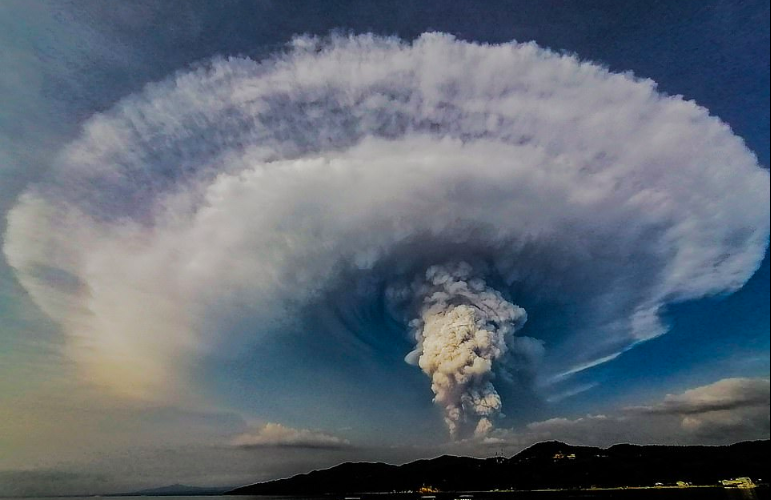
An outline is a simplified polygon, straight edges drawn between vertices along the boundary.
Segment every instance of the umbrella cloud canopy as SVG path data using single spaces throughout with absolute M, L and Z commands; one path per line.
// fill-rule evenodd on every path
M 411 43 L 373 36 L 296 38 L 285 51 L 261 62 L 245 58 L 217 59 L 152 85 L 87 120 L 80 135 L 61 152 L 50 178 L 28 189 L 9 214 L 4 252 L 18 279 L 38 306 L 61 326 L 67 337 L 66 350 L 87 376 L 129 397 L 174 399 L 190 384 L 189 366 L 215 352 L 258 349 L 263 339 L 301 327 L 303 309 L 328 304 L 355 309 L 380 302 L 416 346 L 407 358 L 429 376 L 435 399 L 453 436 L 487 435 L 504 409 L 496 387 L 521 369 L 542 380 L 557 380 L 596 365 L 666 331 L 661 315 L 667 304 L 738 290 L 751 277 L 765 255 L 769 233 L 769 174 L 727 125 L 693 102 L 658 93 L 654 83 L 528 44 L 483 45 L 459 41 L 448 35 L 428 33 Z M 527 326 L 523 302 L 535 300 L 572 303 L 578 312 L 569 332 L 547 342 Z M 241 317 L 260 323 L 258 331 L 234 328 Z

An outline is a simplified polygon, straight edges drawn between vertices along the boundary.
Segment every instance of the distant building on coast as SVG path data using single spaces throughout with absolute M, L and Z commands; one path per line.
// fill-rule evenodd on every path
M 733 479 L 727 480 L 722 480 L 721 483 L 724 487 L 729 488 L 737 488 L 746 489 L 753 488 L 756 486 L 752 479 L 748 477 L 741 477 Z

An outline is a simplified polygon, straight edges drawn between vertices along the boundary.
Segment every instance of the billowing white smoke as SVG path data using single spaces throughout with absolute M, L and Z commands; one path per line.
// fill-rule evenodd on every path
M 526 322 L 526 313 L 523 309 L 505 300 L 499 292 L 487 286 L 484 280 L 474 276 L 470 265 L 462 262 L 451 266 L 432 266 L 426 271 L 425 281 L 414 287 L 413 293 L 421 299 L 420 317 L 411 322 L 418 346 L 406 359 L 415 360 L 422 370 L 431 377 L 435 401 L 444 408 L 446 425 L 454 437 L 458 436 L 464 424 L 473 424 L 475 437 L 485 436 L 493 425 L 492 420 L 501 413 L 502 401 L 492 382 L 494 364 L 504 358 L 513 340 L 513 335 Z
M 537 376 L 543 381 L 565 379 L 666 331 L 659 314 L 668 303 L 737 290 L 750 278 L 766 253 L 769 230 L 769 174 L 727 126 L 694 103 L 656 93 L 655 84 L 526 44 L 479 45 L 428 33 L 412 43 L 371 36 L 296 39 L 285 53 L 261 62 L 240 58 L 218 60 L 152 85 L 83 123 L 82 134 L 66 147 L 44 181 L 29 188 L 9 215 L 4 252 L 18 279 L 38 306 L 63 327 L 67 351 L 90 379 L 133 396 L 177 398 L 197 393 L 187 369 L 213 359 L 211 353 L 258 350 L 262 337 L 296 329 L 302 312 L 333 302 L 338 306 L 362 303 L 423 275 L 425 291 L 400 300 L 395 315 L 406 324 L 416 316 L 421 368 L 431 375 L 437 398 L 453 426 L 478 426 L 481 434 L 501 408 L 492 381 L 505 401 L 501 368 L 544 352 Z M 547 337 L 533 330 L 537 302 L 570 308 L 570 327 Z M 527 305 L 532 319 L 522 332 L 549 343 L 513 336 L 525 314 L 502 297 Z M 448 267 L 425 272 L 432 266 L 464 261 L 474 266 L 467 277 Z

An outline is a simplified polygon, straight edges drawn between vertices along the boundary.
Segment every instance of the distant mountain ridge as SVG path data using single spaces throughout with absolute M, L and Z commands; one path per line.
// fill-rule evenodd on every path
M 148 489 L 115 495 L 107 495 L 110 496 L 203 496 L 220 495 L 233 488 L 215 487 L 201 487 L 177 484 Z
M 555 441 L 536 444 L 509 458 L 502 457 L 482 459 L 444 455 L 433 459 L 424 459 L 398 466 L 381 463 L 344 463 L 326 470 L 318 470 L 284 479 L 254 484 L 234 489 L 226 494 L 305 495 L 418 490 L 421 486 L 430 486 L 443 491 L 487 491 L 497 489 L 519 489 L 642 486 L 658 483 L 671 484 L 681 481 L 703 485 L 716 484 L 723 479 L 744 476 L 755 479 L 767 477 L 770 463 L 771 440 L 736 443 L 728 446 L 669 446 L 620 444 L 605 448 L 574 446 Z

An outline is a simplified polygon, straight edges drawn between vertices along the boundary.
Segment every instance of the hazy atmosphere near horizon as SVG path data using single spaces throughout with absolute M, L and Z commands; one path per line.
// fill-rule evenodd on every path
M 769 438 L 769 4 L 766 0 L 598 1 L 201 1 L 1 0 L 0 10 L 0 495 L 105 494 L 169 485 L 236 486 L 354 461 L 402 462 L 441 455 L 508 456 L 544 439 L 604 447 L 616 443 L 710 445 Z

